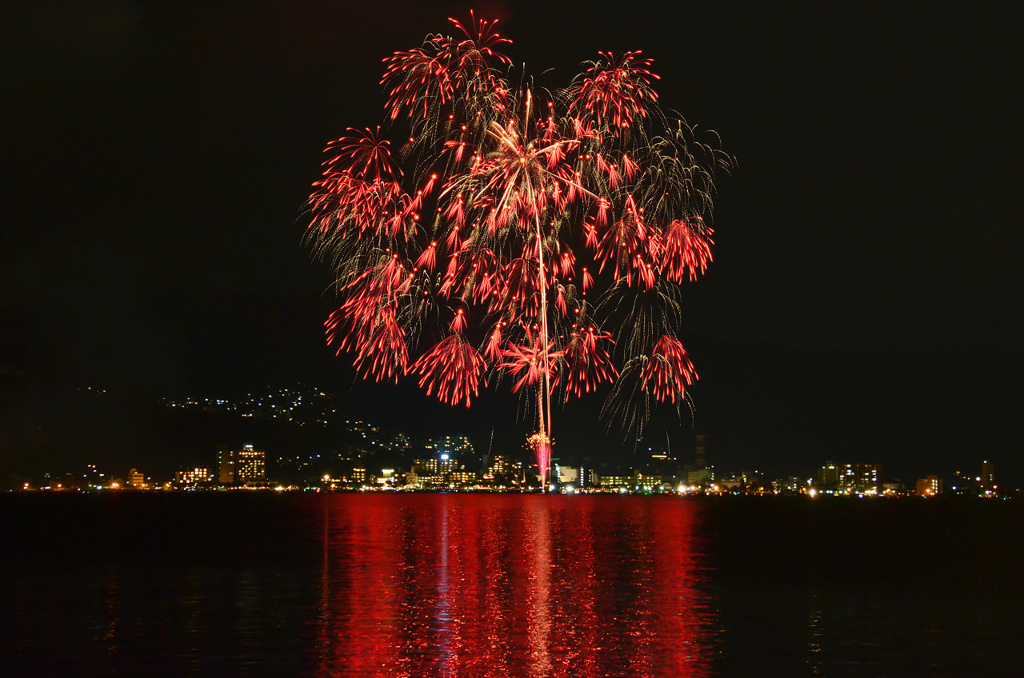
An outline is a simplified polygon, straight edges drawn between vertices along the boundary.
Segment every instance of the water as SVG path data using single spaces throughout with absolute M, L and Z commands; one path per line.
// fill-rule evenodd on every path
M 957 676 L 1024 675 L 1018 644 L 1024 633 L 1022 557 L 1024 553 L 1024 515 L 1019 502 L 807 499 L 429 494 L 316 495 L 235 493 L 40 495 L 0 495 L 0 537 L 4 543 L 0 578 L 0 673 L 15 675 L 146 676 L 643 676 L 784 675 Z

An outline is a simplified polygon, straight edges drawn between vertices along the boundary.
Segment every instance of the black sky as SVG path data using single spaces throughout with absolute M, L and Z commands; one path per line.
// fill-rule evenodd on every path
M 655 59 L 662 105 L 719 134 L 739 167 L 720 181 L 715 262 L 704 279 L 688 287 L 686 343 L 700 371 L 694 428 L 709 435 L 709 453 L 720 467 L 807 471 L 826 459 L 880 461 L 905 480 L 927 473 L 974 472 L 985 457 L 1016 482 L 1024 478 L 1019 452 L 1024 428 L 1019 300 L 1024 292 L 1020 102 L 1024 78 L 1019 15 L 991 8 L 910 8 L 898 3 L 589 3 L 586 8 L 511 1 L 473 5 L 478 15 L 500 17 L 513 59 L 553 84 L 566 83 L 578 64 L 602 50 L 640 49 Z M 0 455 L 17 459 L 28 427 L 45 428 L 60 390 L 90 384 L 156 393 L 240 388 L 258 382 L 322 378 L 347 385 L 345 366 L 323 346 L 320 322 L 329 310 L 328 271 L 311 263 L 302 247 L 302 204 L 319 172 L 320 150 L 347 127 L 375 126 L 383 119 L 380 59 L 446 27 L 446 16 L 467 17 L 469 4 L 230 1 L 164 3 L 99 1 L 23 3 L 0 17 L 0 219 L 0 379 L 5 380 Z M 490 400 L 467 417 L 407 394 L 357 386 L 353 397 L 379 416 L 481 427 L 515 417 Z M 563 441 L 584 428 L 585 415 L 567 413 Z

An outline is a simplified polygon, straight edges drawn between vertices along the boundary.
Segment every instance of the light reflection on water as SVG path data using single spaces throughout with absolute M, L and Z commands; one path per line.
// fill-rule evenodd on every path
M 610 497 L 418 495 L 399 503 L 392 497 L 330 497 L 323 507 L 323 562 L 317 637 L 318 675 L 557 676 L 708 676 L 713 649 L 714 609 L 700 585 L 705 574 L 694 527 L 699 518 L 696 504 Z
M 105 496 L 0 495 L 0 674 L 100 676 L 570 676 L 847 675 L 1024 676 L 1019 644 L 1024 635 L 1024 502 L 813 501 L 795 498 L 692 499 L 644 497 L 430 494 L 406 495 L 129 494 Z

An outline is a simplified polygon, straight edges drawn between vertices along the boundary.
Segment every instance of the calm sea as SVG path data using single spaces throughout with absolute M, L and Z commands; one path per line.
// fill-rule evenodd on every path
M 852 500 L 789 498 L 709 498 L 438 494 L 107 494 L 10 494 L 0 496 L 0 674 L 22 676 L 672 676 L 1024 676 L 1024 512 L 1021 501 Z

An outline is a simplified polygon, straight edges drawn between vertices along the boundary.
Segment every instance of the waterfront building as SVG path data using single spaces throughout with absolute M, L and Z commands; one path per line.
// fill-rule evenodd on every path
M 711 484 L 715 478 L 713 466 L 708 465 L 706 459 L 706 436 L 699 433 L 696 437 L 696 449 L 694 466 L 686 474 L 687 483 L 692 486 L 707 486 Z
M 821 491 L 844 493 L 881 493 L 883 489 L 881 464 L 867 464 L 835 463 L 828 460 L 819 470 L 817 475 L 818 487 Z
M 468 487 L 473 485 L 477 482 L 478 478 L 476 473 L 464 470 L 452 471 L 447 477 L 449 486 L 460 487 Z
M 251 482 L 258 482 L 266 480 L 265 462 L 266 458 L 265 452 L 255 450 L 252 444 L 246 444 L 241 451 L 236 452 L 236 482 L 243 484 Z
M 838 489 L 847 492 L 859 493 L 880 492 L 882 488 L 882 464 L 840 464 L 839 469 Z
M 937 475 L 927 475 L 925 478 L 916 480 L 916 495 L 924 497 L 937 496 L 943 494 L 943 482 Z
M 839 467 L 832 461 L 826 461 L 824 465 L 819 469 L 817 478 L 819 487 L 824 488 L 832 489 L 837 487 L 839 483 Z
M 590 487 L 598 485 L 598 472 L 594 469 L 581 467 L 580 472 L 580 487 Z
M 513 484 L 514 485 L 522 483 L 524 479 L 524 470 L 523 463 L 510 456 L 498 454 L 490 457 L 489 462 L 486 467 L 486 479 L 501 485 Z
M 201 484 L 208 484 L 214 481 L 213 473 L 206 467 L 196 467 L 192 469 L 183 469 L 176 472 L 176 481 L 178 485 L 185 486 L 195 486 Z
M 994 465 L 989 459 L 982 462 L 981 474 L 977 481 L 982 494 L 986 495 L 990 495 L 994 494 L 997 488 L 994 475 Z
M 240 451 L 225 445 L 218 445 L 217 452 L 219 483 L 226 485 L 232 485 L 266 481 L 266 455 L 263 451 L 255 450 L 253 445 L 247 443 Z
M 136 469 L 132 468 L 128 476 L 128 484 L 133 489 L 146 489 L 146 485 L 144 475 Z
M 659 474 L 643 473 L 635 470 L 631 478 L 631 487 L 637 490 L 648 491 L 660 491 L 664 489 L 663 477 Z
M 626 488 L 630 486 L 633 479 L 632 476 L 606 475 L 601 475 L 597 477 L 597 483 L 600 488 L 611 489 Z
M 591 477 L 593 472 L 582 465 L 578 468 L 577 477 L 577 487 L 583 488 L 593 484 Z
M 225 485 L 233 485 L 235 481 L 235 455 L 230 446 L 225 444 L 218 444 L 216 448 L 217 457 L 218 479 L 220 484 Z
M 437 458 L 415 459 L 411 470 L 407 477 L 407 484 L 429 489 L 435 489 L 466 486 L 471 485 L 477 480 L 477 474 L 466 470 L 464 465 L 459 463 L 457 459 L 448 453 L 441 453 Z
M 697 470 L 707 468 L 706 457 L 706 436 L 702 434 L 697 434 L 695 437 L 695 458 L 694 469 Z
M 352 470 L 352 481 L 357 484 L 362 485 L 366 485 L 368 482 L 368 475 L 366 469 L 363 467 L 354 467 Z
M 381 469 L 381 476 L 373 479 L 375 484 L 379 485 L 384 488 L 393 488 L 400 484 L 400 477 L 396 470 L 391 468 Z
M 572 467 L 555 464 L 554 466 L 555 474 L 560 484 L 577 484 L 579 479 L 579 473 L 578 469 Z

